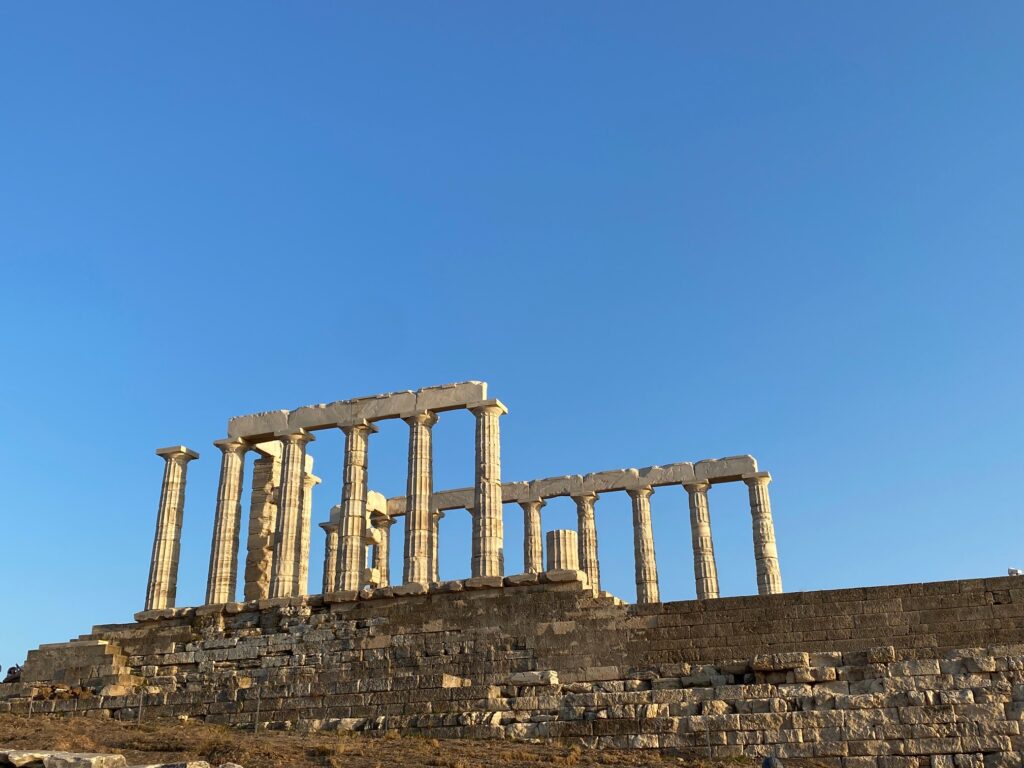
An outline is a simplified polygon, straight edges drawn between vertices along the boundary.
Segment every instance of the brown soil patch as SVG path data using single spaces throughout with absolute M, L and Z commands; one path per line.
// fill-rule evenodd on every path
M 603 766 L 673 766 L 677 768 L 745 768 L 758 765 L 755 760 L 719 761 L 690 760 L 646 750 L 596 750 L 540 744 L 524 744 L 505 741 L 439 740 L 392 735 L 374 736 L 357 733 L 333 734 L 308 734 L 289 732 L 249 732 L 197 722 L 155 721 L 136 723 L 79 717 L 0 715 L 0 747 L 119 753 L 124 754 L 130 764 L 140 764 L 205 759 L 215 766 L 230 761 L 248 768 L 471 768 L 498 766 L 505 768 L 546 768 L 550 766 L 573 766 L 584 768 Z

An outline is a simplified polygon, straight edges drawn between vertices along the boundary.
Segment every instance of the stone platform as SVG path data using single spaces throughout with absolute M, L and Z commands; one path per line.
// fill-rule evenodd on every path
M 583 574 L 565 571 L 435 585 L 423 594 L 387 595 L 366 591 L 157 611 L 134 623 L 99 626 L 78 640 L 31 651 L 20 683 L 0 686 L 0 711 L 69 713 L 126 718 L 182 716 L 246 728 L 387 731 L 427 736 L 578 741 L 588 745 L 676 749 L 698 756 L 767 755 L 816 758 L 817 764 L 855 768 L 1020 766 L 1024 740 L 1019 731 L 1024 703 L 1024 579 L 1017 577 L 634 605 L 594 594 Z

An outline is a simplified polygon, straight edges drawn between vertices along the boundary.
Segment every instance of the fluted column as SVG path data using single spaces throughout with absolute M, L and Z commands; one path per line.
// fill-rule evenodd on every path
M 335 580 L 337 576 L 337 567 L 339 524 L 332 520 L 318 524 L 325 531 L 325 549 L 322 586 L 322 593 L 324 594 L 335 591 Z
M 528 501 L 520 502 L 524 515 L 524 573 L 540 573 L 543 569 L 543 560 L 541 532 L 541 508 L 547 504 L 542 498 Z
M 568 529 L 548 531 L 547 536 L 547 570 L 580 570 L 578 556 L 578 539 L 577 532 Z
M 214 604 L 236 601 L 236 592 L 241 512 L 241 494 L 245 464 L 245 455 L 248 449 L 246 441 L 236 438 L 217 441 L 213 444 L 223 452 L 218 489 L 205 604 Z
M 597 537 L 595 513 L 597 494 L 591 493 L 572 497 L 577 506 L 578 526 L 578 543 L 579 551 L 578 555 L 580 567 L 587 575 L 589 583 L 595 593 L 600 593 L 600 572 L 597 545 Z
M 276 533 L 278 493 L 281 473 L 281 443 L 274 441 L 255 444 L 252 448 L 261 455 L 253 464 L 251 496 L 248 518 L 247 550 L 244 589 L 244 600 L 249 601 L 269 598 Z
M 312 516 L 312 488 L 321 483 L 321 478 L 312 474 L 313 458 L 307 455 L 305 459 L 305 471 L 303 477 L 303 489 L 298 533 L 299 539 L 299 551 L 297 572 L 298 590 L 297 595 L 309 595 L 309 575 Z
M 183 517 L 187 466 L 188 462 L 199 457 L 198 453 L 183 446 L 172 446 L 156 450 L 156 454 L 165 460 L 164 470 L 145 605 L 145 610 L 169 608 L 175 606 L 177 573 L 180 549 L 180 536 Z
M 404 563 L 403 583 L 408 584 L 416 583 L 426 586 L 430 581 L 430 545 L 432 478 L 432 427 L 437 421 L 437 415 L 429 411 L 420 411 L 404 418 L 410 429 L 408 464 L 407 505 L 405 524 Z
M 769 472 L 760 472 L 742 478 L 747 485 L 751 512 L 758 590 L 760 595 L 781 593 L 783 590 L 768 488 L 771 478 Z
M 440 581 L 439 576 L 439 521 L 444 518 L 445 513 L 438 509 L 432 508 L 431 517 L 430 548 L 431 557 L 430 576 L 430 582 L 437 583 Z
M 366 566 L 366 547 L 365 543 L 367 512 L 367 452 L 369 435 L 378 430 L 368 421 L 362 420 L 356 423 L 340 426 L 345 435 L 341 525 L 340 529 L 337 586 L 339 590 L 359 590 L 363 571 Z
M 711 599 L 719 597 L 718 577 L 714 551 L 707 493 L 711 485 L 705 482 L 684 483 L 689 499 L 691 532 L 696 591 L 697 599 Z
M 474 509 L 472 521 L 472 557 L 471 568 L 472 576 L 502 576 L 504 572 L 503 551 L 503 517 L 500 463 L 500 440 L 499 417 L 509 411 L 499 400 L 489 400 L 476 404 L 470 409 L 476 417 Z
M 651 486 L 628 491 L 632 501 L 634 536 L 635 574 L 637 589 L 637 603 L 659 602 L 659 590 L 650 507 L 650 497 L 653 493 Z
M 380 537 L 373 549 L 373 557 L 371 566 L 378 571 L 379 587 L 390 586 L 389 568 L 390 546 L 390 528 L 394 523 L 394 519 L 382 514 L 372 516 L 372 524 L 380 532 Z
M 275 545 L 270 588 L 270 598 L 292 597 L 299 594 L 299 561 L 301 553 L 300 522 L 304 482 L 305 456 L 307 444 L 315 438 L 305 430 L 299 429 L 293 432 L 278 435 L 283 445 L 281 476 L 281 483 L 278 493 L 278 502 Z

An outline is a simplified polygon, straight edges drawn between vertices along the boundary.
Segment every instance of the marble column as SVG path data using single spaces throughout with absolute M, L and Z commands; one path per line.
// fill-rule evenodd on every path
M 244 591 L 244 601 L 251 601 L 269 598 L 276 533 L 277 509 L 281 472 L 281 443 L 274 441 L 255 444 L 252 449 L 261 455 L 253 464 L 251 496 L 248 518 L 248 528 Z
M 444 518 L 445 514 L 442 510 L 432 508 L 431 517 L 430 548 L 431 557 L 430 576 L 431 583 L 437 583 L 440 581 L 439 574 L 439 521 Z
M 315 438 L 303 428 L 295 431 L 277 435 L 283 446 L 281 466 L 281 483 L 278 493 L 276 531 L 270 590 L 270 598 L 292 597 L 299 595 L 299 560 L 301 552 L 300 529 L 300 519 L 302 512 L 306 445 Z
M 547 504 L 542 498 L 519 503 L 524 513 L 524 573 L 540 573 L 543 569 L 543 560 L 541 530 L 541 508 Z
M 183 517 L 187 466 L 188 462 L 199 457 L 198 453 L 180 445 L 157 449 L 156 454 L 165 460 L 164 470 L 145 605 L 145 610 L 169 608 L 175 606 L 177 573 L 180 550 L 180 536 Z
M 587 575 L 589 583 L 596 594 L 600 592 L 600 572 L 597 545 L 597 536 L 595 514 L 595 506 L 598 496 L 592 493 L 572 497 L 577 507 L 578 525 L 578 543 L 579 551 L 578 555 L 580 567 Z
M 365 542 L 367 514 L 367 452 L 369 435 L 378 431 L 369 421 L 361 420 L 355 423 L 340 426 L 345 435 L 341 525 L 339 543 L 338 572 L 337 579 L 338 589 L 345 591 L 358 590 L 361 586 L 363 570 L 366 566 L 366 547 Z
M 429 411 L 420 411 L 404 418 L 410 429 L 408 461 L 407 504 L 405 523 L 404 564 L 403 583 L 428 585 L 430 581 L 430 545 L 432 478 L 432 428 L 437 421 L 437 415 Z
M 634 536 L 635 574 L 637 589 L 637 603 L 648 603 L 659 602 L 659 590 L 650 507 L 650 497 L 653 493 L 651 486 L 628 491 L 632 501 Z
M 236 438 L 217 441 L 213 444 L 222 451 L 222 458 L 218 488 L 205 603 L 209 605 L 236 601 L 236 594 L 241 516 L 241 496 L 245 463 L 245 455 L 248 449 L 246 441 Z
M 579 549 L 577 532 L 572 530 L 554 530 L 547 533 L 547 570 L 580 570 L 578 556 Z
M 500 464 L 500 442 L 499 417 L 509 411 L 499 400 L 487 400 L 470 407 L 476 418 L 474 510 L 472 522 L 472 552 L 471 571 L 473 577 L 504 575 L 503 548 L 503 515 Z
M 337 576 L 337 567 L 339 524 L 333 520 L 318 524 L 325 531 L 325 549 L 322 588 L 323 594 L 335 591 L 335 580 Z
M 312 488 L 321 483 L 321 478 L 312 474 L 313 458 L 307 454 L 305 458 L 305 471 L 303 477 L 303 488 L 301 510 L 299 521 L 299 551 L 297 572 L 298 588 L 298 595 L 309 595 L 309 574 L 312 519 Z
M 709 482 L 684 483 L 684 487 L 688 493 L 696 591 L 697 599 L 711 599 L 719 597 L 718 579 L 711 528 L 707 493 L 710 487 Z
M 759 472 L 751 475 L 744 476 L 743 480 L 747 484 L 752 520 L 753 538 L 758 588 L 759 595 L 782 593 L 783 590 L 768 488 L 771 478 L 769 472 Z
M 377 570 L 380 588 L 390 586 L 389 566 L 390 548 L 390 528 L 394 524 L 394 520 L 384 514 L 377 513 L 372 516 L 371 520 L 373 527 L 379 531 L 380 537 L 373 549 L 373 555 L 371 567 Z

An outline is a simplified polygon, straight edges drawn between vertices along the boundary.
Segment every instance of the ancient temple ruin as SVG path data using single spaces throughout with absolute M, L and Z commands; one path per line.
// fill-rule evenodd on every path
M 714 484 L 740 481 L 748 485 L 758 594 L 778 594 L 782 588 L 768 488 L 771 477 L 749 456 L 601 471 L 526 481 L 502 482 L 499 418 L 509 411 L 499 399 L 488 399 L 484 382 L 465 382 L 231 418 L 226 437 L 213 443 L 222 453 L 206 597 L 207 606 L 238 601 L 236 578 L 242 527 L 242 491 L 246 452 L 255 451 L 260 457 L 253 465 L 243 597 L 244 601 L 299 597 L 308 594 L 312 493 L 319 480 L 313 473 L 309 447 L 316 431 L 341 431 L 345 440 L 342 495 L 323 528 L 326 535 L 322 593 L 336 599 L 412 595 L 445 588 L 438 575 L 439 520 L 449 511 L 464 510 L 472 517 L 472 542 L 466 586 L 502 586 L 506 577 L 504 566 L 503 504 L 518 503 L 524 514 L 524 574 L 538 574 L 545 570 L 581 570 L 594 594 L 601 593 L 595 508 L 601 494 L 628 493 L 633 513 L 636 603 L 658 603 L 660 595 L 651 513 L 651 497 L 659 486 L 682 485 L 689 495 L 696 594 L 699 600 L 720 597 L 707 493 Z M 181 445 L 156 450 L 165 465 L 144 614 L 174 607 L 187 468 L 200 454 Z M 468 409 L 476 418 L 474 487 L 437 491 L 433 490 L 432 431 L 440 413 L 457 409 Z M 399 418 L 409 425 L 407 495 L 388 499 L 367 487 L 369 445 L 378 421 Z M 548 498 L 571 497 L 578 511 L 575 551 L 550 546 L 548 568 L 542 566 L 541 511 Z M 390 529 L 398 517 L 405 517 L 402 580 L 389 576 Z
M 130 622 L 98 625 L 75 639 L 30 650 L 19 681 L 0 684 L 0 712 L 127 719 L 190 718 L 250 730 L 387 731 L 432 738 L 551 740 L 589 746 L 671 749 L 693 757 L 811 758 L 821 768 L 1020 768 L 1024 745 L 1024 584 L 1020 576 L 783 593 L 767 486 L 770 480 L 750 455 L 502 483 L 499 424 L 507 409 L 478 381 L 232 418 L 225 438 L 215 443 L 222 453 L 205 605 L 175 607 L 186 471 L 198 453 L 180 445 L 158 450 L 165 463 L 145 609 Z M 720 598 L 709 514 L 709 489 L 725 482 L 745 482 L 750 500 L 758 595 Z M 652 493 L 675 484 L 688 491 L 697 600 L 662 602 L 651 518 Z M 633 517 L 636 603 L 626 603 L 602 590 L 595 511 L 602 495 L 628 493 Z M 324 577 L 318 593 L 308 595 L 313 475 L 313 432 L 344 435 L 343 491 L 325 523 Z M 439 413 L 467 408 L 476 418 L 474 487 L 434 491 L 430 440 Z M 387 499 L 367 485 L 376 422 L 401 418 L 410 426 L 406 495 Z M 441 515 L 464 510 L 473 517 L 465 579 L 439 580 L 437 548 Z M 524 512 L 523 573 L 505 574 L 503 513 L 517 506 Z M 554 497 L 571 497 L 577 509 L 577 529 L 541 532 L 542 507 Z M 402 574 L 389 574 L 390 526 L 404 515 Z M 247 518 L 243 520 L 244 457 L 255 451 Z

